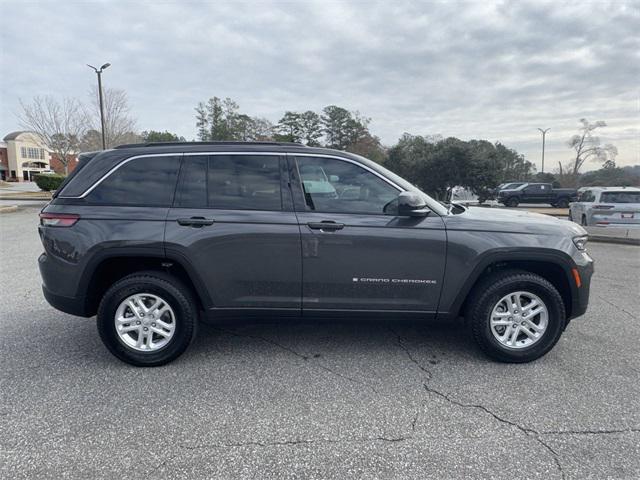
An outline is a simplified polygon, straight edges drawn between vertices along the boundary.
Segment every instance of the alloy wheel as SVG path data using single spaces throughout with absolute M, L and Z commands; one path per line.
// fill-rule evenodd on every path
M 541 298 L 531 292 L 517 291 L 506 295 L 499 300 L 492 310 L 490 317 L 490 329 L 495 339 L 504 347 L 511 349 L 520 349 L 529 347 L 538 342 L 543 336 L 548 326 L 549 316 L 548 310 Z
M 170 342 L 175 332 L 176 322 L 175 313 L 167 301 L 156 295 L 148 293 L 140 293 L 125 298 L 119 305 L 114 316 L 115 328 L 119 339 L 129 348 L 143 352 L 152 352 L 162 349 Z

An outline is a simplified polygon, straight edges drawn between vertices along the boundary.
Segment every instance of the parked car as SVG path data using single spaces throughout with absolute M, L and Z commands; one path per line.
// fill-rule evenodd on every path
M 215 320 L 250 316 L 307 317 L 374 317 L 444 319 L 455 322 L 464 315 L 481 350 L 499 361 L 526 362 L 546 354 L 556 343 L 570 320 L 585 313 L 594 263 L 585 251 L 586 231 L 580 226 L 545 215 L 456 205 L 443 206 L 400 177 L 372 161 L 347 152 L 282 143 L 219 143 L 133 144 L 85 156 L 40 214 L 39 232 L 45 252 L 38 258 L 45 297 L 53 307 L 76 316 L 97 317 L 98 332 L 107 348 L 118 358 L 138 366 L 162 365 L 178 357 L 193 340 L 199 319 Z
M 499 190 L 498 195 L 498 202 L 510 207 L 517 207 L 520 203 L 543 204 L 549 204 L 555 207 L 562 208 L 567 208 L 571 202 L 577 198 L 577 189 L 554 189 L 551 183 L 525 183 L 515 188 Z
M 633 228 L 640 227 L 640 188 L 630 187 L 590 187 L 583 190 L 578 200 L 570 204 L 569 219 L 584 226 L 604 226 Z

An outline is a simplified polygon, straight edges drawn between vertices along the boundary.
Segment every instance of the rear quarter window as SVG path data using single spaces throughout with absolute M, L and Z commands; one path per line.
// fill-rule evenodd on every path
M 127 162 L 108 176 L 91 191 L 87 197 L 87 202 L 91 204 L 135 206 L 170 206 L 172 202 L 180 163 L 180 155 L 137 158 Z

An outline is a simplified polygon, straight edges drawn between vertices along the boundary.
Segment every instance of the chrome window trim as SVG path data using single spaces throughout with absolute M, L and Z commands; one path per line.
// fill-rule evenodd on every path
M 281 152 L 253 152 L 245 151 L 223 152 L 217 152 L 184 152 L 162 153 L 135 155 L 126 159 L 113 167 L 101 177 L 90 187 L 78 196 L 60 196 L 57 198 L 84 198 L 89 194 L 106 179 L 117 170 L 131 161 L 142 158 L 174 156 L 203 156 L 226 155 L 243 155 L 266 156 L 292 156 L 328 158 L 339 160 L 354 164 L 372 173 L 387 183 L 395 188 L 400 192 L 405 190 L 375 170 L 357 161 L 343 157 L 327 154 L 305 153 Z

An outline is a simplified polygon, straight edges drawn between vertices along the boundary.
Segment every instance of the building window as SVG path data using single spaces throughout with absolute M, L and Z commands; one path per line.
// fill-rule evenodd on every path
M 45 151 L 43 148 L 29 147 L 21 147 L 21 157 L 24 158 L 39 160 L 45 160 Z

